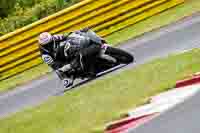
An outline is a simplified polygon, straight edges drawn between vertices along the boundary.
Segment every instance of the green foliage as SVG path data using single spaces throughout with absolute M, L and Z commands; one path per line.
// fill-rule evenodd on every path
M 26 7 L 30 7 L 36 4 L 41 2 L 43 0 L 16 0 L 16 2 L 21 6 L 19 7 L 25 8 Z
M 0 17 L 6 17 L 12 10 L 13 12 L 13 7 L 15 6 L 16 0 L 0 0 Z
M 63 8 L 63 7 L 65 3 L 65 1 L 63 0 L 57 0 L 58 6 L 58 8 Z
M 15 2 L 14 6 L 10 4 L 7 5 L 10 7 L 12 7 L 12 10 L 9 10 L 9 13 L 11 13 L 7 15 L 8 8 L 1 8 L 0 6 L 0 16 L 1 14 L 5 17 L 4 18 L 0 18 L 0 32 L 7 33 L 13 31 L 18 28 L 20 28 L 36 21 L 47 16 L 56 12 L 71 5 L 80 1 L 81 0 L 69 0 L 66 2 L 63 0 L 8 0 L 13 2 L 12 4 Z M 0 2 L 3 7 L 3 5 L 5 0 L 3 0 Z
M 0 32 L 0 36 L 4 35 L 2 34 L 4 33 Z

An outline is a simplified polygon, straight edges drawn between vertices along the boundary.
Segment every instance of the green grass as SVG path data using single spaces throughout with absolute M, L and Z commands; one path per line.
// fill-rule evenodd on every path
M 180 55 L 174 55 L 170 56 L 165 59 L 158 59 L 149 63 L 133 69 L 127 70 L 114 76 L 112 74 L 107 76 L 103 79 L 97 80 L 90 83 L 86 86 L 83 86 L 71 91 L 60 97 L 52 97 L 46 103 L 35 108 L 25 110 L 5 119 L 0 120 L 0 133 L 33 133 L 37 132 L 48 133 L 85 133 L 100 132 L 99 128 L 106 124 L 106 123 L 119 118 L 120 114 L 142 103 L 152 95 L 170 88 L 175 85 L 176 80 L 181 79 L 186 76 L 199 71 L 200 69 L 200 49 L 196 49 Z

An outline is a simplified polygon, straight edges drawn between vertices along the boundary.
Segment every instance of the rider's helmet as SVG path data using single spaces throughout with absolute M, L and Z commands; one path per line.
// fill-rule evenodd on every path
M 38 40 L 38 41 L 41 46 L 45 46 L 47 44 L 51 43 L 53 41 L 53 37 L 50 33 L 46 32 L 44 32 L 40 34 Z

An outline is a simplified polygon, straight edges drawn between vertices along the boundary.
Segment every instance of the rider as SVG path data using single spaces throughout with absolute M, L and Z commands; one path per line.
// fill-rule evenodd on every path
M 96 55 L 100 56 L 100 57 L 110 61 L 115 62 L 115 60 L 111 57 L 101 52 L 101 45 L 89 45 L 90 44 L 92 39 L 90 37 L 86 36 L 86 33 L 90 32 L 91 33 L 96 37 L 97 37 L 96 42 L 92 40 L 92 43 L 105 43 L 105 41 L 94 33 L 94 32 L 87 28 L 84 28 L 84 29 L 66 34 L 56 35 L 52 35 L 48 32 L 44 32 L 40 34 L 38 40 L 41 53 L 43 61 L 53 68 L 53 70 L 55 70 L 60 79 L 63 80 L 63 83 L 65 87 L 70 87 L 73 83 L 74 79 L 73 75 L 66 75 L 66 72 L 78 69 L 87 69 L 87 71 L 92 72 L 92 67 L 86 68 L 88 67 L 83 67 L 82 60 L 83 57 L 87 59 L 89 63 L 91 58 L 96 56 Z M 86 43 L 89 46 L 85 47 L 84 47 Z

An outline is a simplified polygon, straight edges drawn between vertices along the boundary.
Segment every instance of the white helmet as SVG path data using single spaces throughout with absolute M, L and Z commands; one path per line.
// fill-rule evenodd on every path
M 44 32 L 40 34 L 38 40 L 39 44 L 43 46 L 49 43 L 53 40 L 53 36 L 49 33 L 48 32 Z

